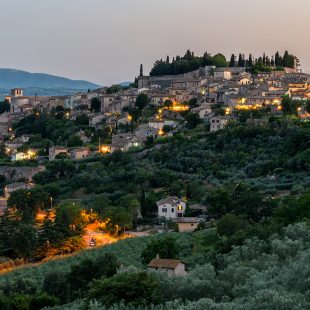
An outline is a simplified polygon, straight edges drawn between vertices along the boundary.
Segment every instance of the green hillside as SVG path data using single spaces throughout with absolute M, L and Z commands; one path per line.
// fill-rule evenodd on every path
M 138 148 L 122 153 L 104 154 L 78 161 L 62 157 L 46 164 L 46 170 L 35 175 L 36 186 L 32 189 L 15 191 L 7 203 L 18 211 L 2 216 L 0 234 L 0 254 L 12 259 L 41 260 L 51 255 L 74 252 L 82 248 L 81 237 L 86 224 L 95 220 L 104 223 L 104 230 L 116 236 L 138 224 L 158 224 L 156 213 L 156 201 L 170 195 L 185 197 L 189 206 L 198 203 L 208 206 L 209 225 L 201 224 L 196 232 L 183 234 L 176 232 L 125 240 L 99 249 L 82 251 L 75 255 L 15 269 L 11 273 L 2 274 L 0 280 L 0 309 L 42 309 L 45 305 L 58 309 L 259 309 L 308 309 L 310 300 L 308 292 L 310 243 L 309 221 L 310 217 L 309 168 L 310 124 L 286 115 L 282 118 L 270 118 L 267 127 L 248 126 L 242 121 L 216 133 L 209 133 L 207 125 L 199 124 L 193 129 L 184 128 L 173 136 L 148 142 L 144 148 Z M 89 129 L 82 119 L 72 121 L 56 113 L 31 115 L 14 125 L 17 136 L 25 133 L 34 135 L 24 148 L 36 146 L 44 154 L 45 146 L 56 141 L 65 141 L 81 128 Z M 158 253 L 163 258 L 178 258 L 186 264 L 188 275 L 181 277 L 172 277 L 147 270 L 147 262 Z M 48 217 L 39 225 L 36 219 L 37 213 L 50 208 L 50 197 L 53 198 L 55 221 Z M 195 211 L 188 209 L 186 216 L 196 216 Z M 137 207 L 142 211 L 143 219 L 137 217 Z M 165 223 L 170 230 L 176 230 L 172 223 Z M 108 139 L 103 129 L 101 139 Z
M 108 286 L 100 293 L 100 283 L 104 278 L 94 281 L 85 292 L 71 292 L 75 301 L 50 309 L 89 309 L 87 305 L 91 305 L 91 309 L 154 309 L 158 310 L 183 309 L 293 309 L 307 309 L 310 305 L 307 292 L 308 288 L 307 283 L 310 272 L 308 263 L 310 256 L 310 227 L 305 224 L 295 224 L 284 229 L 280 236 L 275 235 L 265 240 L 254 239 L 248 240 L 241 246 L 237 246 L 228 254 L 217 256 L 215 261 L 201 261 L 200 258 L 205 258 L 208 252 L 204 246 L 212 240 L 215 232 L 200 232 L 192 234 L 178 235 L 173 235 L 181 247 L 180 256 L 185 262 L 194 258 L 199 263 L 191 268 L 189 274 L 183 277 L 171 278 L 159 273 L 146 273 L 139 259 L 140 251 L 152 240 L 164 237 L 155 236 L 148 238 L 126 240 L 105 248 L 84 252 L 72 258 L 42 264 L 36 267 L 23 268 L 1 277 L 0 282 L 0 288 L 6 294 L 0 298 L 1 309 L 14 309 L 4 306 L 9 304 L 8 299 L 19 305 L 36 305 L 43 301 L 47 304 L 51 301 L 46 295 L 37 292 L 51 289 L 52 282 L 49 286 L 47 279 L 58 273 L 69 280 L 78 264 L 84 265 L 83 269 L 79 269 L 78 277 L 83 277 L 83 272 L 87 272 L 87 266 L 98 258 L 104 260 L 103 253 L 113 253 L 124 265 L 117 275 L 108 278 L 112 283 L 118 277 L 125 281 L 126 277 L 131 281 L 131 276 L 139 273 L 144 277 L 149 277 L 153 280 L 152 293 L 157 297 L 151 300 L 158 306 L 142 306 L 145 296 L 144 292 L 135 290 L 148 283 L 141 279 L 135 288 L 130 283 L 116 284 L 112 292 Z M 111 304 L 111 300 L 105 299 L 108 293 L 118 304 L 127 294 L 117 295 L 119 289 L 133 290 L 135 297 L 131 300 L 139 302 L 139 306 L 122 304 L 105 308 L 102 304 Z M 91 300 L 93 295 L 99 293 L 101 297 L 97 301 Z M 196 245 L 201 245 L 198 257 Z M 192 252 L 196 253 L 196 258 L 192 257 Z M 57 285 L 64 285 L 60 280 Z M 19 306 L 15 309 L 26 309 Z M 130 265 L 135 267 L 125 268 Z M 59 298 L 63 298 L 62 293 Z

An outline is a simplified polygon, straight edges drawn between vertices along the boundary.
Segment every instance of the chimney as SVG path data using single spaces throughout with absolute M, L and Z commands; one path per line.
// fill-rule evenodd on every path
M 158 253 L 156 256 L 156 259 L 159 259 L 160 257 Z

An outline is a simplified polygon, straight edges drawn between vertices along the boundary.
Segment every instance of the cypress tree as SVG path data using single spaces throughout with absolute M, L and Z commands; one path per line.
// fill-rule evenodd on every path
M 284 57 L 280 56 L 279 61 L 279 66 L 282 67 L 283 67 L 283 58 Z
M 147 215 L 148 211 L 146 201 L 145 192 L 143 188 L 142 187 L 140 199 L 141 213 L 144 218 Z
M 242 55 L 240 52 L 238 60 L 238 66 L 240 67 L 244 67 L 244 60 Z
M 229 67 L 234 67 L 235 65 L 235 55 L 233 54 L 232 53 L 229 65 Z
M 278 51 L 277 51 L 275 55 L 275 64 L 278 68 L 279 67 L 283 66 L 283 59 L 280 55 Z
M 287 50 L 286 50 L 283 57 L 283 66 L 286 67 L 290 67 L 290 56 Z
M 289 66 L 290 68 L 294 68 L 297 67 L 297 62 L 296 58 L 297 59 L 294 55 L 290 55 L 289 60 Z
M 242 66 L 243 62 L 242 56 L 243 55 L 239 54 L 238 61 L 238 67 L 243 67 L 243 64 Z
M 252 56 L 250 53 L 249 58 L 248 64 L 251 69 L 253 66 L 253 61 Z
M 275 55 L 275 66 L 279 66 L 279 59 L 280 55 L 279 57 L 279 52 L 277 51 Z

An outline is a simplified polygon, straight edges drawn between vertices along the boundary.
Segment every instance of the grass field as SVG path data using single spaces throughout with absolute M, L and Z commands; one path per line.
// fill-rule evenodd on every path
M 10 272 L 2 274 L 0 278 L 0 289 L 7 282 L 14 282 L 20 279 L 28 279 L 36 284 L 40 287 L 45 276 L 45 275 L 55 270 L 59 270 L 66 271 L 70 270 L 71 266 L 77 264 L 84 259 L 95 259 L 105 253 L 113 253 L 118 259 L 123 266 L 134 266 L 140 268 L 145 268 L 141 262 L 140 256 L 147 243 L 154 239 L 163 237 L 162 233 L 148 237 L 142 237 L 126 239 L 110 245 L 99 248 L 91 249 L 82 251 L 72 256 L 60 257 L 55 258 L 52 260 L 34 265 L 31 265 L 20 267 Z M 172 233 L 168 234 L 175 237 L 180 247 L 180 258 L 189 268 L 195 265 L 204 263 L 208 261 L 209 257 L 208 253 L 212 250 L 216 241 L 216 237 L 214 229 L 210 229 L 210 230 L 192 233 Z

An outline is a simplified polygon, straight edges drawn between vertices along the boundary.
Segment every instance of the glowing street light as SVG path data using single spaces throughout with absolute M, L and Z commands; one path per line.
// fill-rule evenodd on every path
M 110 151 L 110 150 L 109 146 L 102 146 L 100 150 L 101 150 L 101 152 L 105 154 L 105 153 L 109 153 Z
M 162 136 L 164 135 L 164 132 L 161 128 L 158 132 L 159 135 Z

